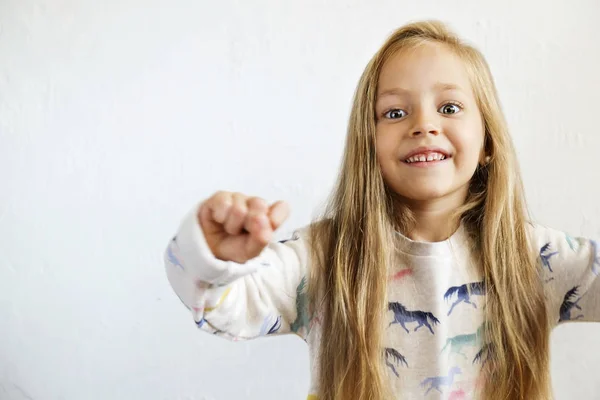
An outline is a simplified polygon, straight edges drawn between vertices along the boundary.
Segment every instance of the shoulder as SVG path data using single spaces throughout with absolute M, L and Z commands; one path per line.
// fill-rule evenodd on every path
M 537 254 L 543 254 L 554 253 L 563 255 L 567 255 L 571 253 L 578 253 L 582 250 L 587 250 L 596 245 L 594 241 L 589 239 L 570 235 L 569 233 L 543 224 L 530 222 L 527 226 L 528 237 L 533 251 Z

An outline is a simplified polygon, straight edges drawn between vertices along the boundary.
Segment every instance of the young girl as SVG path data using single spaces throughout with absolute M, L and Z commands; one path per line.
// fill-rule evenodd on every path
M 566 321 L 600 321 L 600 260 L 595 242 L 529 223 L 515 154 L 488 65 L 479 51 L 464 43 L 439 22 L 426 21 L 407 25 L 393 33 L 367 66 L 358 85 L 351 113 L 341 174 L 325 215 L 297 232 L 289 240 L 274 243 L 271 236 L 289 214 L 284 202 L 268 205 L 260 198 L 219 191 L 190 212 L 166 251 L 166 267 L 170 283 L 202 330 L 234 340 L 294 332 L 306 341 L 309 347 L 312 371 L 310 399 L 330 400 L 429 399 L 551 399 L 549 368 L 549 335 L 553 326 Z

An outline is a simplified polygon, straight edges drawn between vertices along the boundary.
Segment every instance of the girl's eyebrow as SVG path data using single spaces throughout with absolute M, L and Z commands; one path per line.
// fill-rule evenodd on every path
M 388 89 L 378 93 L 377 96 L 378 98 L 388 96 L 397 96 L 408 95 L 411 93 L 409 90 L 402 88 L 398 87 L 394 88 Z M 463 91 L 462 87 L 458 85 L 450 83 L 437 82 L 433 86 L 433 90 L 438 92 L 451 91 L 453 90 L 458 91 Z
M 446 91 L 456 90 L 459 91 L 463 91 L 463 89 L 460 85 L 449 83 L 445 83 L 439 82 L 434 85 L 434 89 L 441 92 Z

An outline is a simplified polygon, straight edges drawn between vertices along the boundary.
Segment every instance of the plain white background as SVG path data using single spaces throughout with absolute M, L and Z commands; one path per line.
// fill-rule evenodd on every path
M 0 0 L 0 400 L 160 400 L 305 399 L 308 386 L 308 357 L 304 343 L 295 337 L 262 339 L 246 343 L 232 343 L 200 333 L 167 284 L 161 254 L 183 215 L 197 202 L 218 189 L 235 190 L 290 202 L 294 211 L 280 235 L 308 222 L 330 190 L 339 166 L 351 97 L 363 67 L 393 29 L 413 19 L 441 18 L 484 52 L 493 70 L 519 154 L 530 206 L 537 221 L 580 235 L 600 238 L 600 172 L 598 168 L 600 87 L 599 0 L 513 1 L 255 0 L 251 1 L 161 0 Z M 600 399 L 600 325 L 571 324 L 555 331 L 552 338 L 552 372 L 557 399 Z

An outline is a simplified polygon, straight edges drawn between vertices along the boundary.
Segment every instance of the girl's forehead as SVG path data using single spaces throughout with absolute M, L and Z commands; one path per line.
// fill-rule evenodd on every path
M 449 89 L 453 88 L 466 91 L 471 91 L 471 84 L 465 62 L 453 51 L 444 45 L 427 43 L 416 47 L 400 50 L 388 58 L 383 64 L 379 78 L 379 93 L 395 89 L 406 91 L 432 89 Z

